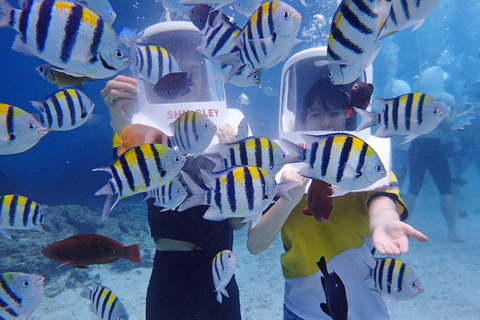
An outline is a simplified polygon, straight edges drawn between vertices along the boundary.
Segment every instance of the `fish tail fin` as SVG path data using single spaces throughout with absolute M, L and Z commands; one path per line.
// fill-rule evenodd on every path
M 9 18 L 10 14 L 9 14 L 12 9 L 15 9 L 5 0 L 0 0 L 0 27 L 5 27 L 9 26 Z
M 288 193 L 289 190 L 299 185 L 299 183 L 294 181 L 289 181 L 291 182 L 287 182 L 279 183 L 277 187 L 277 193 L 276 195 L 280 197 L 290 201 L 292 200 L 289 194 Z
M 134 244 L 126 247 L 125 246 L 126 254 L 125 258 L 138 263 L 142 263 L 140 256 L 140 252 L 138 244 Z
M 44 213 L 43 218 L 42 225 L 47 225 L 54 233 L 58 233 L 58 231 L 55 226 L 54 226 L 52 221 L 56 215 L 58 213 L 54 212 L 49 213 L 45 214 Z M 45 209 L 48 207 L 44 206 L 44 210 Z
M 90 299 L 91 290 L 87 287 L 81 282 L 80 281 L 75 279 L 79 284 L 82 288 L 84 290 L 80 293 L 83 298 Z
M 378 124 L 378 115 L 374 113 L 361 109 L 362 108 L 353 107 L 354 110 L 362 117 L 362 121 L 360 125 L 358 126 L 356 130 L 357 132 L 373 126 L 377 124 Z
M 203 204 L 204 197 L 204 193 L 205 191 L 194 182 L 194 181 L 189 175 L 182 171 L 181 174 L 189 189 L 191 194 L 191 196 L 186 199 L 178 208 L 177 210 L 180 212 L 184 211 L 187 209 Z
M 120 200 L 120 196 L 118 197 L 117 198 L 115 202 L 112 201 L 113 199 L 113 194 L 108 194 L 103 207 L 102 214 L 102 220 L 104 220 L 108 217 L 109 213 L 110 212 L 111 212 L 119 201 Z M 113 204 L 111 203 L 113 202 Z
M 306 158 L 307 150 L 285 139 L 280 139 L 278 141 L 283 150 L 287 151 L 287 155 L 281 160 L 279 162 L 280 165 L 297 162 L 303 162 Z
M 221 292 L 219 291 L 217 291 L 217 294 L 216 299 L 218 303 L 222 303 L 223 298 Z
M 324 276 L 328 276 L 328 271 L 325 257 L 323 255 L 317 263 L 317 265 L 320 270 Z

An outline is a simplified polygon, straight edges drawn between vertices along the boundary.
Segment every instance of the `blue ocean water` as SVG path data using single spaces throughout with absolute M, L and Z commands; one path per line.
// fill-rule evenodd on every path
M 93 195 L 110 177 L 105 173 L 91 172 L 95 168 L 105 166 L 112 158 L 111 142 L 112 134 L 108 112 L 100 93 L 108 78 L 85 84 L 86 94 L 97 104 L 94 113 L 101 116 L 101 121 L 93 125 L 85 125 L 73 131 L 50 133 L 31 149 L 21 154 L 0 156 L 0 194 L 15 193 L 23 195 L 50 206 L 67 205 L 77 205 L 86 206 L 100 215 L 104 198 Z M 480 32 L 478 24 L 480 13 L 480 3 L 475 0 L 440 0 L 439 4 L 417 31 L 404 30 L 382 41 L 382 48 L 374 63 L 375 96 L 382 96 L 383 89 L 391 79 L 403 79 L 413 88 L 420 73 L 433 66 L 439 66 L 446 72 L 445 92 L 453 95 L 461 110 L 465 110 L 468 103 L 478 104 L 480 99 Z M 454 198 L 457 211 L 466 213 L 467 219 L 458 219 L 459 232 L 466 238 L 480 226 L 480 206 L 475 200 L 479 176 L 476 165 L 480 155 L 480 114 L 466 130 L 454 132 L 447 140 L 452 147 L 449 156 L 453 178 L 462 179 L 467 184 L 454 186 Z M 54 91 L 54 87 L 40 78 L 34 68 L 44 62 L 37 58 L 25 56 L 9 49 L 17 32 L 8 28 L 0 29 L 0 68 L 3 80 L 0 89 L 0 103 L 12 104 L 30 112 L 37 112 L 28 101 L 42 99 Z M 265 94 L 262 89 L 269 87 L 279 90 L 283 62 L 272 68 L 262 72 L 261 88 L 241 88 L 226 84 L 228 106 L 242 110 L 256 135 L 272 138 L 278 138 L 278 111 L 279 99 Z M 329 24 L 323 28 L 316 27 L 314 16 L 321 13 L 329 22 L 339 2 L 306 0 L 310 7 L 303 7 L 299 0 L 288 1 L 304 16 L 299 38 L 305 40 L 291 50 L 291 55 L 307 48 L 326 45 Z M 413 222 L 431 232 L 434 241 L 445 241 L 446 229 L 438 204 L 440 200 L 434 184 L 427 174 L 423 189 L 417 201 Z M 158 21 L 162 11 L 162 5 L 151 0 L 143 0 L 134 2 L 111 0 L 118 17 L 113 27 L 118 33 L 124 26 L 138 31 Z M 475 279 L 478 285 L 478 251 L 471 253 L 471 242 L 469 246 L 449 245 L 448 250 L 455 251 L 462 263 L 459 268 L 443 272 L 458 272 L 463 277 Z M 474 306 L 474 302 L 466 298 L 467 315 L 458 314 L 434 317 L 428 319 L 480 319 L 478 307 Z M 241 93 L 247 94 L 251 103 L 247 106 L 241 106 L 237 100 Z M 242 26 L 246 18 L 226 8 L 226 13 L 233 14 L 237 23 Z M 393 164 L 404 170 L 407 164 L 401 157 L 393 157 Z M 473 254 L 475 259 L 473 266 L 468 264 L 465 257 Z M 401 187 L 402 193 L 406 193 L 407 177 Z M 478 286 L 464 290 L 473 290 L 478 297 Z M 132 202 L 141 201 L 140 197 L 133 197 Z M 448 265 L 453 261 L 436 261 Z M 441 288 L 442 282 L 431 284 Z M 421 210 L 430 210 L 422 217 Z M 415 249 L 421 250 L 421 245 L 415 245 Z M 419 315 L 416 319 L 427 319 Z M 434 220 L 434 227 L 428 222 Z

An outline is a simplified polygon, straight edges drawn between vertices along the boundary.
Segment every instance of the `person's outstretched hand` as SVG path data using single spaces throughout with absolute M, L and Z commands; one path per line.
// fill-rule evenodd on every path
M 138 92 L 138 81 L 133 78 L 120 75 L 107 82 L 106 87 L 100 92 L 109 110 L 111 121 L 111 125 L 115 132 L 119 132 L 121 128 L 132 123 L 133 114 L 137 112 Z
M 428 238 L 419 231 L 407 224 L 398 220 L 390 221 L 381 226 L 377 227 L 373 233 L 372 238 L 374 246 L 379 253 L 383 255 L 393 255 L 398 256 L 407 252 L 408 250 L 408 238 L 411 237 L 421 242 L 427 242 Z

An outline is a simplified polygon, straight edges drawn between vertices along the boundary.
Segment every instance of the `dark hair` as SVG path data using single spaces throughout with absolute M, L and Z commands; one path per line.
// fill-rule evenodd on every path
M 344 86 L 333 85 L 328 77 L 321 77 L 311 86 L 305 98 L 302 109 L 298 111 L 299 118 L 297 124 L 302 127 L 305 125 L 307 116 L 314 102 L 318 101 L 320 105 L 324 107 L 327 106 L 331 108 L 345 110 L 349 103 L 349 99 L 346 93 L 348 89 Z M 346 130 L 353 130 L 356 126 L 356 121 L 355 116 L 351 118 L 347 119 Z M 302 131 L 302 128 L 298 129 Z

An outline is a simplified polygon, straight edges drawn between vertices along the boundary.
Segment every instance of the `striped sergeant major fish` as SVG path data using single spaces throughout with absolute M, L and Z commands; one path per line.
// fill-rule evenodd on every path
M 50 229 L 54 231 L 56 230 L 52 223 L 52 219 L 55 217 L 56 213 L 52 212 L 47 214 L 43 212 L 48 208 L 45 204 L 40 204 L 24 196 L 16 195 L 10 194 L 12 195 L 6 195 L 0 196 L 0 233 L 4 235 L 7 239 L 12 240 L 7 230 L 31 230 L 43 232 L 43 225 L 47 225 Z
M 7 272 L 0 274 L 0 319 L 11 320 L 23 320 L 29 318 L 41 302 L 43 298 L 44 288 L 44 282 L 45 278 L 41 275 L 29 274 L 18 272 Z
M 239 165 L 252 166 L 261 168 L 275 175 L 286 163 L 301 162 L 303 157 L 303 150 L 287 140 L 282 140 L 282 145 L 290 143 L 295 150 L 301 149 L 300 153 L 292 154 L 288 154 L 275 142 L 263 137 L 249 137 L 233 143 L 215 145 L 210 150 L 214 153 L 218 153 L 221 158 L 210 157 L 217 165 L 216 170 L 220 170 Z
M 215 290 L 217 293 L 217 297 L 216 295 L 217 302 L 222 303 L 222 296 L 229 297 L 226 287 L 230 281 L 234 274 L 235 269 L 237 264 L 238 255 L 230 250 L 223 250 L 217 254 L 214 258 L 212 262 L 212 273 Z
M 15 154 L 23 152 L 31 148 L 37 144 L 41 138 L 48 133 L 47 129 L 42 126 L 33 116 L 22 109 L 11 105 L 0 103 L 0 155 Z
M 182 184 L 179 179 L 175 179 L 158 188 L 149 191 L 146 196 L 144 200 L 151 198 L 155 200 L 153 204 L 158 207 L 162 207 L 161 212 L 169 210 L 175 210 L 186 198 L 188 194 L 185 188 Z
M 446 109 L 441 102 L 428 95 L 421 93 L 409 93 L 390 99 L 374 98 L 373 105 L 381 106 L 381 113 L 376 113 L 354 107 L 355 111 L 362 117 L 362 122 L 355 131 L 359 131 L 376 125 L 380 125 L 374 135 L 378 137 L 407 136 L 402 143 L 407 143 L 420 135 L 425 134 L 435 129 L 445 117 Z
M 376 262 L 375 267 L 370 272 L 370 276 L 374 282 L 373 290 L 380 292 L 383 295 L 398 300 L 409 300 L 415 298 L 425 291 L 419 280 L 411 268 L 399 259 L 385 257 L 383 258 L 375 258 Z
M 304 134 L 302 137 L 306 142 L 310 144 L 310 149 L 304 153 L 304 162 L 309 165 L 301 168 L 298 172 L 301 175 L 308 178 L 321 180 L 331 184 L 334 191 L 332 196 L 340 196 L 348 193 L 353 190 L 358 190 L 366 188 L 387 175 L 387 172 L 380 158 L 373 148 L 361 139 L 353 135 L 346 133 L 333 133 L 317 136 Z
M 133 40 L 129 40 L 129 46 L 131 49 L 131 53 L 134 58 L 134 62 L 132 65 L 133 73 L 137 75 L 139 79 L 140 79 L 154 85 L 164 76 L 170 73 L 181 71 L 178 63 L 173 56 L 164 48 L 154 44 L 143 43 L 137 43 Z
M 81 282 L 77 281 L 83 289 L 81 293 L 82 297 L 87 299 L 91 302 L 89 306 L 90 310 L 102 320 L 128 320 L 129 316 L 125 308 L 120 300 L 110 289 L 105 286 L 99 284 L 92 280 L 93 289 L 91 289 L 82 284 Z
M 14 42 L 12 49 L 21 53 L 36 56 L 74 76 L 85 76 L 96 79 L 112 77 L 130 64 L 128 53 L 119 39 L 115 31 L 95 12 L 79 3 L 61 0 L 29 0 L 21 1 L 22 9 L 15 9 L 5 0 L 0 0 L 0 27 L 11 27 L 19 33 Z
M 384 26 L 379 37 L 381 39 L 386 37 L 399 31 L 413 26 L 412 32 L 413 31 L 417 30 L 423 23 L 426 17 L 431 13 L 440 0 L 403 0 L 399 1 L 393 0 L 382 0 L 387 2 L 391 2 L 391 9 L 389 13 L 389 17 Z
M 108 217 L 108 213 L 113 209 L 120 200 L 139 193 L 149 191 L 160 187 L 173 179 L 179 173 L 185 162 L 185 157 L 178 152 L 166 146 L 159 144 L 142 144 L 131 148 L 116 158 L 112 163 L 105 167 L 93 169 L 93 171 L 105 171 L 110 173 L 113 177 L 102 188 L 95 193 L 96 196 L 101 195 L 108 195 L 103 209 L 102 216 L 103 220 Z M 112 205 L 112 198 L 114 194 L 119 194 L 116 200 Z
M 390 11 L 391 3 L 383 0 L 343 0 L 340 4 L 335 13 L 332 20 L 327 49 L 327 60 L 320 60 L 315 62 L 316 67 L 328 66 L 330 79 L 333 84 L 338 85 L 351 83 L 361 76 L 364 71 L 374 60 L 379 51 L 375 49 L 379 34 L 382 29 Z
M 250 77 L 261 69 L 264 69 L 272 67 L 285 59 L 295 44 L 299 42 L 296 38 L 299 31 L 302 17 L 293 7 L 281 1 L 270 1 L 261 5 L 253 14 L 247 22 L 242 30 L 234 39 L 235 44 L 241 49 L 237 52 L 216 57 L 217 62 L 224 64 L 233 65 L 227 80 L 228 81 L 240 68 L 244 67 L 246 76 Z
M 203 38 L 202 44 L 197 47 L 197 51 L 210 61 L 213 65 L 222 75 L 226 81 L 232 69 L 231 65 L 221 63 L 216 61 L 216 57 L 229 54 L 236 54 L 240 49 L 235 43 L 234 38 L 241 32 L 241 28 L 234 23 L 230 21 L 228 16 L 221 14 L 207 5 L 201 5 L 195 7 L 189 11 L 189 15 L 192 21 L 198 28 L 202 30 Z M 260 71 L 250 76 L 245 74 L 247 69 L 244 67 L 240 67 L 227 82 L 237 86 L 244 87 L 256 86 L 260 84 L 261 75 Z
M 66 131 L 75 129 L 81 126 L 90 118 L 95 106 L 93 102 L 82 92 L 73 88 L 68 88 L 66 89 L 62 89 L 55 92 L 44 99 L 39 101 L 31 101 L 31 103 L 36 109 L 40 111 L 40 114 L 35 115 L 39 122 L 50 131 Z
M 177 211 L 181 212 L 192 207 L 202 205 L 206 205 L 210 206 L 205 213 L 203 217 L 208 220 L 217 221 L 235 217 L 243 217 L 243 222 L 252 221 L 252 228 L 256 226 L 260 220 L 263 211 L 273 202 L 276 195 L 290 199 L 286 191 L 291 188 L 290 184 L 285 184 L 277 185 L 273 174 L 269 174 L 265 169 L 249 166 L 236 166 L 219 172 L 210 172 L 200 169 L 202 174 L 202 178 L 207 190 L 200 188 L 187 173 L 182 172 L 182 176 L 190 190 L 191 196 L 184 201 Z
M 173 122 L 169 126 L 174 135 L 170 138 L 170 142 L 179 149 L 182 154 L 202 154 L 210 144 L 216 132 L 217 128 L 215 124 L 207 117 L 201 113 L 194 111 L 187 111 L 181 115 Z

